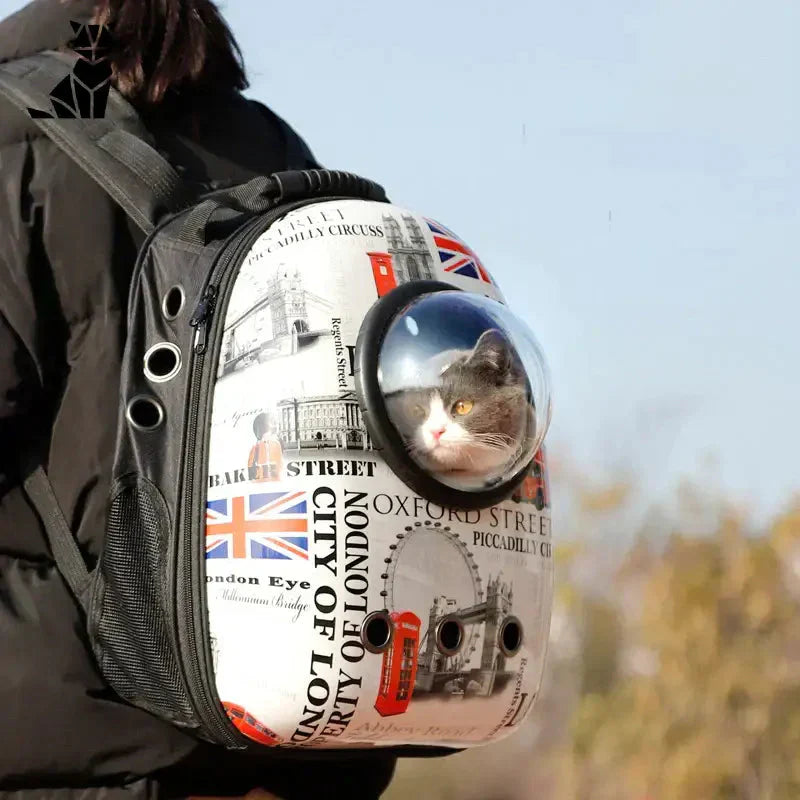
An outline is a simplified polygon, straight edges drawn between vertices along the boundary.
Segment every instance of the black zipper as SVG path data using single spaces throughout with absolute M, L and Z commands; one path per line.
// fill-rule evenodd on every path
M 195 559 L 204 557 L 202 513 L 199 526 L 195 526 L 193 512 L 196 508 L 195 490 L 197 473 L 198 424 L 203 398 L 204 365 L 208 351 L 209 333 L 219 315 L 215 314 L 221 287 L 225 286 L 229 267 L 237 265 L 243 244 L 251 238 L 247 234 L 259 220 L 255 220 L 238 231 L 233 238 L 240 238 L 239 243 L 229 242 L 229 256 L 210 269 L 209 281 L 189 323 L 195 330 L 192 347 L 193 354 L 190 384 L 190 405 L 183 463 L 185 467 L 183 490 L 182 531 L 180 539 L 183 549 L 181 562 L 183 571 L 177 582 L 177 603 L 178 619 L 185 621 L 185 635 L 186 647 L 183 653 L 184 671 L 196 710 L 204 729 L 218 742 L 229 747 L 242 748 L 246 742 L 229 720 L 220 703 L 215 703 L 216 693 L 208 668 L 202 666 L 208 655 L 204 632 L 198 637 L 197 626 L 202 625 L 206 611 L 206 603 L 196 601 L 205 595 L 203 588 L 196 586 L 203 568 L 195 569 Z M 200 529 L 192 536 L 195 527 Z
M 202 546 L 202 541 L 195 541 L 195 537 L 189 536 L 190 547 L 183 547 L 183 576 L 178 582 L 183 589 L 178 591 L 178 617 L 186 621 L 186 649 L 183 654 L 184 670 L 192 700 L 205 732 L 210 733 L 216 742 L 231 747 L 242 747 L 244 743 L 224 713 L 221 704 L 216 708 L 211 698 L 213 689 L 202 666 L 200 647 L 205 638 L 202 632 L 199 642 L 195 615 L 199 613 L 194 600 L 198 594 L 195 590 L 196 577 L 194 571 L 195 548 Z M 191 389 L 193 396 L 191 411 L 192 419 L 196 419 L 199 411 L 203 370 L 197 367 L 193 373 Z M 187 452 L 192 453 L 197 443 L 197 425 L 192 425 L 187 436 Z M 193 495 L 193 482 L 187 482 L 184 499 Z M 195 468 L 194 459 L 190 459 L 187 473 L 191 475 Z M 205 350 L 196 353 L 196 360 L 204 360 Z M 181 594 L 184 601 L 181 609 Z
M 196 514 L 205 501 L 204 481 L 207 477 L 207 433 L 201 441 L 198 436 L 200 416 L 208 417 L 213 396 L 214 381 L 206 379 L 205 361 L 216 364 L 221 343 L 219 334 L 227 309 L 231 279 L 237 272 L 243 256 L 261 235 L 280 217 L 299 207 L 324 200 L 341 198 L 312 198 L 283 205 L 247 223 L 229 238 L 220 250 L 227 256 L 212 265 L 204 292 L 189 323 L 195 330 L 192 348 L 189 415 L 187 419 L 187 433 L 182 462 L 184 466 L 178 549 L 181 555 L 178 566 L 183 570 L 177 577 L 175 591 L 177 620 L 184 620 L 185 630 L 179 626 L 181 658 L 185 681 L 204 731 L 219 743 L 231 748 L 245 748 L 251 742 L 232 725 L 219 700 L 213 676 L 208 638 L 204 630 L 207 617 L 207 597 L 201 581 L 204 568 L 204 509 L 196 520 Z M 197 455 L 201 456 L 198 467 Z
M 207 329 L 215 308 L 217 295 L 217 287 L 213 284 L 207 286 L 202 298 L 189 322 L 190 326 L 196 329 L 193 345 L 193 350 L 196 355 L 201 355 L 205 353 L 207 345 Z

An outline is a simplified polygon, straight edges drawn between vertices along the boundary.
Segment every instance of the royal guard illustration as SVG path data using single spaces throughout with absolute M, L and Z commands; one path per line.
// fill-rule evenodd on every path
M 282 742 L 281 737 L 262 723 L 257 720 L 244 708 L 240 705 L 228 702 L 223 702 L 222 704 L 229 718 L 233 724 L 242 734 L 255 741 L 267 745 L 274 745 Z
M 266 413 L 260 413 L 253 422 L 253 431 L 257 440 L 250 450 L 248 458 L 248 476 L 251 480 L 260 482 L 269 481 L 276 481 L 280 479 L 283 459 L 283 450 L 275 428 L 272 416 Z
M 384 651 L 379 692 L 375 704 L 376 709 L 383 717 L 404 713 L 408 708 L 413 692 L 417 669 L 421 620 L 412 611 L 391 612 L 390 616 L 394 626 L 394 637 L 388 648 Z

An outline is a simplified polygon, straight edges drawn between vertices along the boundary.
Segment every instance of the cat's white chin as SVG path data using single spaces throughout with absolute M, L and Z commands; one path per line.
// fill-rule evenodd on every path
M 426 452 L 426 456 L 432 470 L 438 472 L 457 472 L 467 475 L 481 476 L 485 478 L 492 477 L 507 464 L 511 457 L 511 451 L 505 448 L 488 450 L 486 448 L 472 447 L 468 445 L 452 445 L 441 443 Z

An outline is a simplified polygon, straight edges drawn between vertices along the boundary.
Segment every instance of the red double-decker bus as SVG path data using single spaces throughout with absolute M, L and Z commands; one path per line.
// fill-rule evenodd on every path
M 412 612 L 392 612 L 390 616 L 394 625 L 394 636 L 392 642 L 383 654 L 382 671 L 379 692 L 374 707 L 383 716 L 400 714 L 406 711 L 412 696 L 417 670 L 421 620 Z
M 222 704 L 229 718 L 233 724 L 242 734 L 255 741 L 265 745 L 275 745 L 281 741 L 281 737 L 256 719 L 245 709 L 240 705 L 228 702 L 223 702 Z
M 549 497 L 548 484 L 546 472 L 544 446 L 535 455 L 531 470 L 510 498 L 516 502 L 526 502 L 533 503 L 538 511 L 549 505 Z

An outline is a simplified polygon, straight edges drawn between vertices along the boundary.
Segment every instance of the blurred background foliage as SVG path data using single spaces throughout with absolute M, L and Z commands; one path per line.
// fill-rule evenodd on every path
M 703 486 L 703 477 L 679 484 L 668 507 L 650 505 L 629 478 L 598 485 L 550 455 L 554 500 L 553 532 L 556 543 L 556 592 L 547 666 L 539 698 L 524 726 L 508 739 L 443 759 L 402 760 L 385 800 L 529 800 L 796 800 L 800 793 L 800 496 L 791 498 L 772 519 L 753 523 L 745 507 Z

